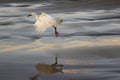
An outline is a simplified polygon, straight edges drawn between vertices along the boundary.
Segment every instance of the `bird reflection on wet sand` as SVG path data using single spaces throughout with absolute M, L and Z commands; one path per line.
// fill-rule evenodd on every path
M 36 69 L 39 73 L 29 79 L 32 80 L 37 80 L 37 79 L 41 74 L 48 75 L 60 72 L 61 73 L 63 73 L 62 69 L 63 71 L 63 65 L 62 64 L 58 64 L 58 61 L 56 56 L 55 58 L 55 63 L 50 65 L 48 64 L 42 63 L 38 63 L 35 65 Z

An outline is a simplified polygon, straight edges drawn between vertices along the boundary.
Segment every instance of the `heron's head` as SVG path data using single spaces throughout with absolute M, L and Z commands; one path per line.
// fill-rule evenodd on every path
M 28 17 L 32 16 L 36 16 L 38 14 L 34 13 L 32 13 L 28 15 Z

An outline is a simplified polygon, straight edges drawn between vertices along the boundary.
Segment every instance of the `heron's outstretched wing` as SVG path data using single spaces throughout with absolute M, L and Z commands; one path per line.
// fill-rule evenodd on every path
M 39 18 L 40 21 L 45 23 L 46 25 L 51 26 L 57 26 L 58 25 L 56 21 L 53 17 L 50 16 L 45 13 L 42 13 Z
M 39 32 L 43 32 L 49 28 L 49 27 L 54 26 L 56 27 L 59 23 L 56 21 L 58 20 L 56 20 L 52 17 L 46 14 L 47 13 L 42 13 L 39 17 L 35 24 L 33 25 L 36 27 L 36 31 Z

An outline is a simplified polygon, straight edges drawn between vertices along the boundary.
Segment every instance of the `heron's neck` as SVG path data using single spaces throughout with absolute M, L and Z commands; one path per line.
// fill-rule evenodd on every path
M 34 16 L 37 21 L 39 17 L 37 14 L 36 14 L 32 15 Z

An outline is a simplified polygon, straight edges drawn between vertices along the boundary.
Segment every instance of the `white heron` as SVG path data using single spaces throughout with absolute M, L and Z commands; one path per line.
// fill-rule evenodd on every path
M 57 26 L 62 23 L 62 19 L 56 19 L 47 14 L 43 12 L 42 11 L 41 15 L 37 15 L 36 13 L 30 13 L 32 14 L 28 15 L 28 18 L 30 16 L 34 16 L 36 20 L 36 22 L 34 24 L 35 28 L 36 26 L 36 31 L 38 32 L 42 32 L 41 33 L 48 29 L 48 28 L 52 26 L 54 28 L 55 32 L 55 36 L 58 37 L 59 33 L 57 31 Z

